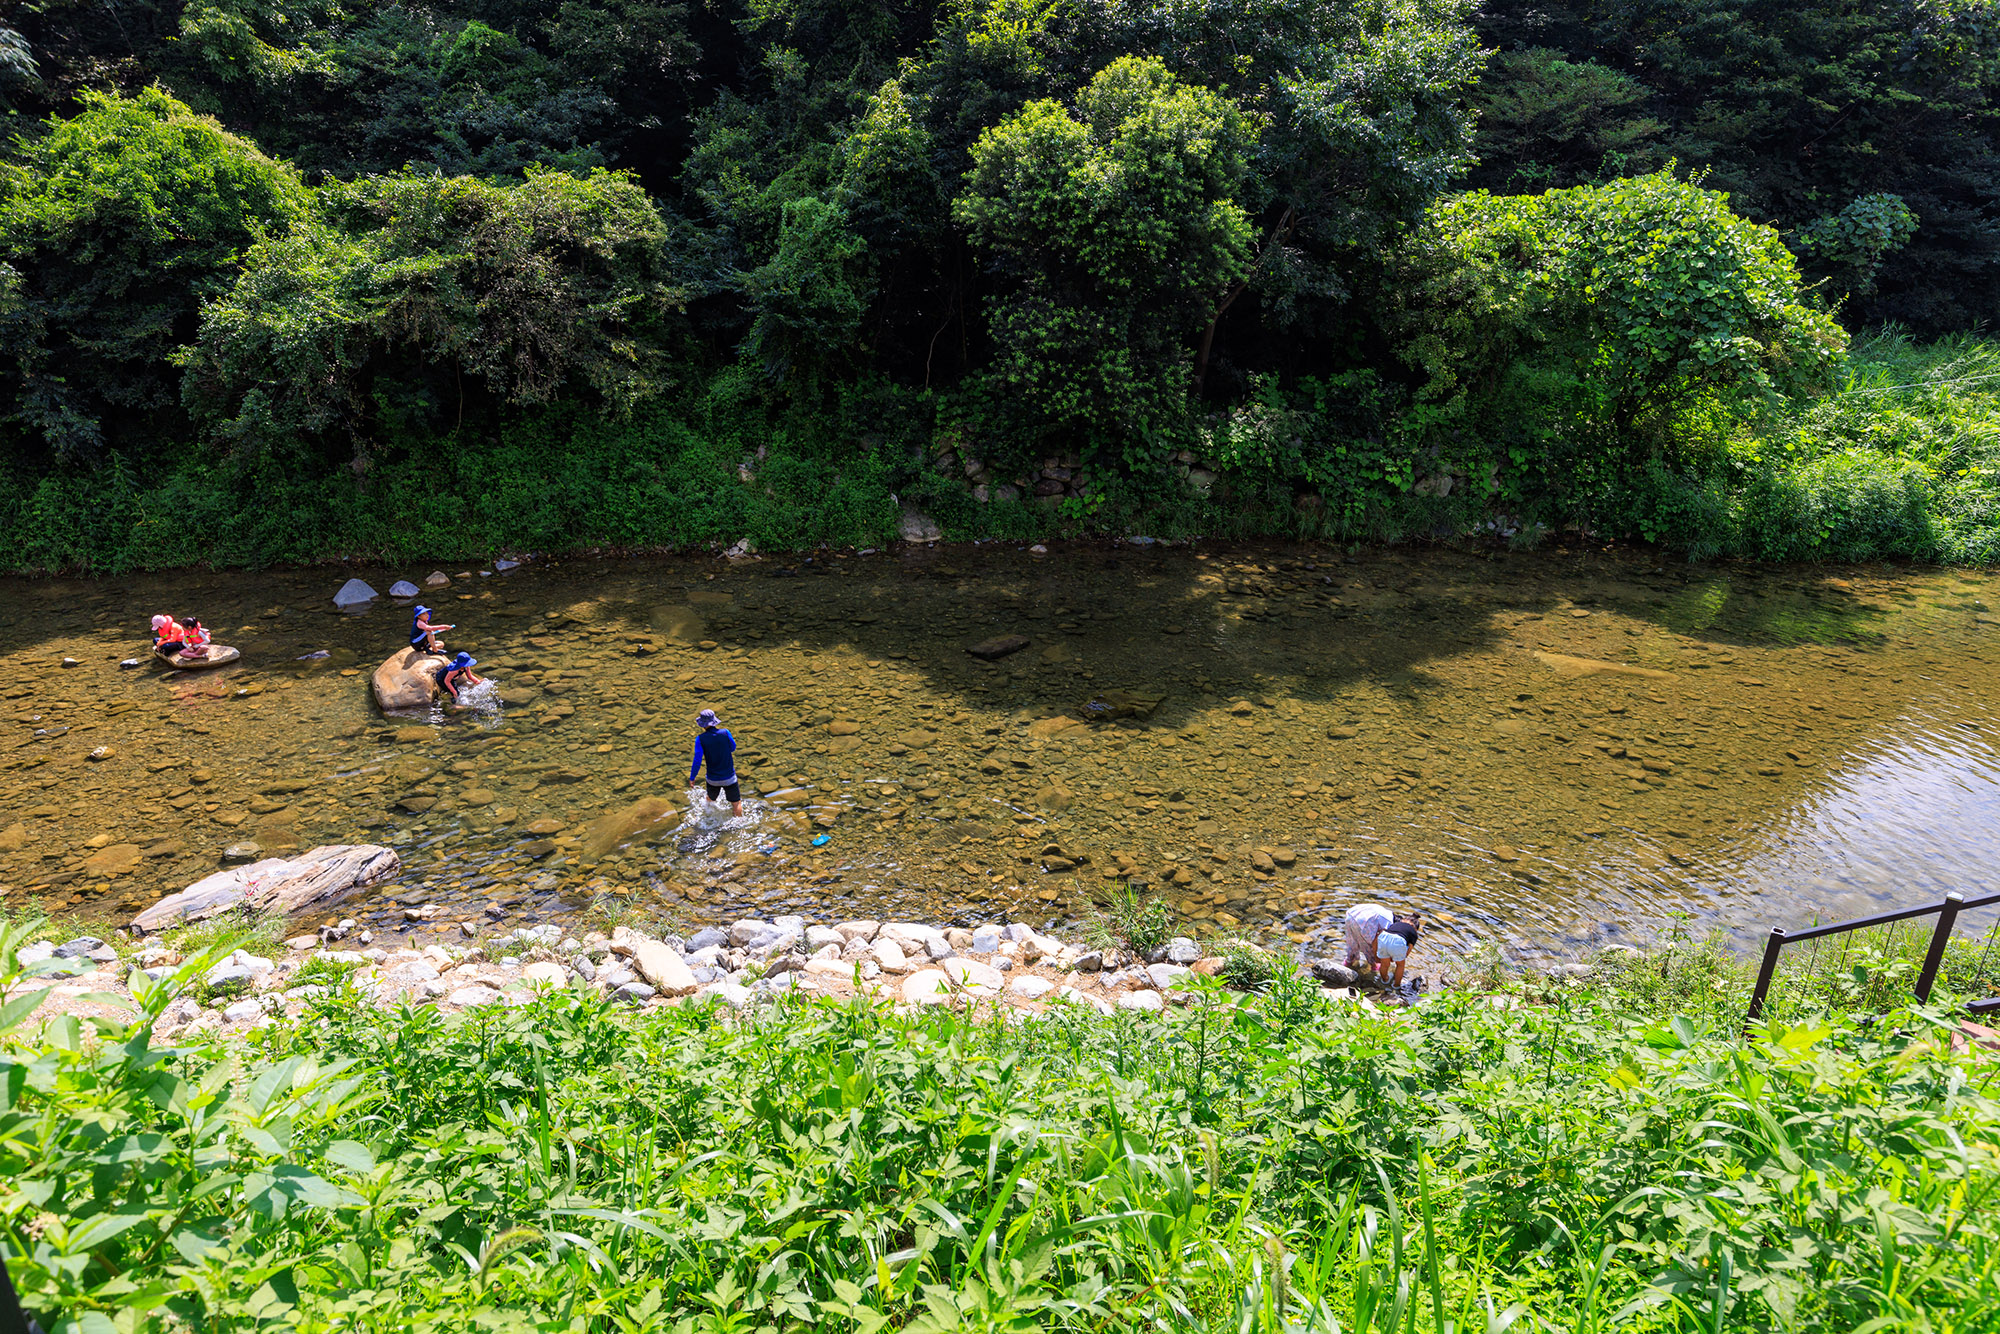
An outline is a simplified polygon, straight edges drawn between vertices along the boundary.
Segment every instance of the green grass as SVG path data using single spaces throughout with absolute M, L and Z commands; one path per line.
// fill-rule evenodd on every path
M 239 911 L 221 913 L 205 920 L 172 927 L 151 938 L 151 942 L 188 956 L 212 952 L 225 955 L 240 949 L 255 955 L 272 958 L 284 951 L 283 937 L 287 927 L 287 920 L 279 916 L 251 916 Z
M 323 954 L 313 954 L 287 979 L 287 986 L 292 987 L 314 984 L 336 987 L 367 965 L 362 960 L 335 960 Z
M 447 1019 L 425 1009 L 384 1014 L 343 997 L 246 1052 L 154 1046 L 146 1031 L 61 1021 L 38 1033 L 0 1008 L 0 1248 L 28 1305 L 55 1329 L 753 1331 L 1191 1330 L 1233 1334 L 1669 1331 L 1991 1330 L 2000 1302 L 1999 1064 L 1952 1054 L 1936 1012 L 1774 1021 L 1743 1039 L 1737 1025 L 1634 1008 L 1615 987 L 1568 986 L 1539 1006 L 1452 993 L 1413 1012 L 1334 1007 L 1293 976 L 1256 998 L 1203 987 L 1201 1003 L 1162 1020 L 1060 1008 L 1037 1020 L 789 999 L 741 1015 L 697 1006 L 636 1013 L 572 993 Z M 0 985 L 13 994 L 16 934 L 0 940 Z M 141 997 L 155 1014 L 173 992 L 168 982 Z
M 1101 932 L 1145 960 L 1156 950 L 1166 945 L 1175 935 L 1175 915 L 1172 905 L 1165 899 L 1127 883 L 1113 898 L 1104 915 Z
M 1283 973 L 1291 971 L 1291 964 L 1278 955 L 1249 941 L 1233 938 L 1212 943 L 1207 952 L 1221 957 L 1223 961 L 1220 977 L 1226 985 L 1245 991 L 1264 991 Z
M 1890 329 L 1855 340 L 1843 382 L 1822 396 L 1777 405 L 1753 419 L 1692 429 L 1673 468 L 1657 461 L 1617 486 L 1601 517 L 1607 531 L 1653 538 L 1703 559 L 1723 554 L 1765 561 L 1860 561 L 1889 557 L 1983 566 L 2000 560 L 2000 341 L 1960 335 L 1922 344 Z M 1721 443 L 1696 443 L 1705 429 Z
M 1921 918 L 1913 922 L 1847 933 L 1786 946 L 1765 1001 L 1765 1015 L 1797 1020 L 1828 1012 L 1862 1015 L 1892 1012 L 1908 1002 L 1930 945 L 1933 921 Z M 1621 1006 L 1644 1013 L 1688 1015 L 1718 1027 L 1743 1019 L 1754 990 L 1762 956 L 1740 953 L 1725 936 L 1692 937 L 1682 920 L 1642 957 L 1608 951 L 1595 958 L 1591 988 Z M 1956 934 L 1948 943 L 1934 985 L 1933 1000 L 1980 999 L 2000 993 L 2000 923 L 1981 935 Z M 1514 992 L 1542 1003 L 1552 998 L 1567 984 L 1564 979 L 1530 974 L 1510 978 L 1504 968 L 1488 968 L 1477 980 L 1488 989 Z
M 129 950 L 131 942 L 106 921 L 95 919 L 86 914 L 67 912 L 47 914 L 31 910 L 25 913 L 0 910 L 0 933 L 33 923 L 37 924 L 35 940 L 48 940 L 58 944 L 86 936 L 97 938 L 123 953 Z

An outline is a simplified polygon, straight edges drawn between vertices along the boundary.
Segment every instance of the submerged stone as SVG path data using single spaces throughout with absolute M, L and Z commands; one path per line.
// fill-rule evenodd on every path
M 1029 646 L 1032 641 L 1026 637 L 1017 634 L 993 637 L 967 647 L 966 652 L 975 657 L 985 660 L 995 660 L 1009 655 Z

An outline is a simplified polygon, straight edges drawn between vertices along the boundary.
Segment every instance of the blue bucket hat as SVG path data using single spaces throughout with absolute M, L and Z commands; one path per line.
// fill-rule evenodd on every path
M 414 607 L 413 616 L 420 616 L 428 613 L 431 609 L 427 606 L 419 604 Z
M 719 720 L 714 710 L 705 708 L 698 713 L 696 721 L 699 726 L 706 727 L 719 727 Z
M 476 665 L 476 661 L 468 652 L 459 651 L 453 661 L 453 667 L 460 669 L 468 668 Z

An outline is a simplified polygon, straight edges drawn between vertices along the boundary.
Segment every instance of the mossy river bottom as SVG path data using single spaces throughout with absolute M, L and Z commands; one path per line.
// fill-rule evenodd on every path
M 0 688 L 11 719 L 0 761 L 0 912 L 34 909 L 114 924 L 217 868 L 226 847 L 253 842 L 267 856 L 327 843 L 385 842 L 403 855 L 402 875 L 300 923 L 347 917 L 422 941 L 463 923 L 566 921 L 602 909 L 698 925 L 754 914 L 1075 925 L 1130 882 L 1169 898 L 1190 935 L 1337 943 L 1343 910 L 1361 898 L 1433 913 L 1435 942 L 1559 955 L 1681 927 L 1751 933 L 1995 888 L 2000 589 L 1985 571 L 1680 566 L 1625 552 L 1332 551 L 1305 547 L 1066 547 L 1047 554 L 990 544 L 799 558 L 536 559 L 509 571 L 451 565 L 420 600 L 386 596 L 430 568 L 234 572 L 6 582 L 0 605 Z M 404 644 L 416 600 L 432 604 L 490 679 L 464 711 L 385 717 L 370 697 L 370 672 Z M 690 809 L 686 782 L 698 707 L 714 707 L 738 739 L 746 815 Z M 210 671 L 176 672 L 145 657 L 148 618 L 196 614 L 242 659 Z M 359 613 L 331 603 L 349 575 L 385 593 Z M 967 648 L 1012 637 L 1026 644 L 988 661 Z

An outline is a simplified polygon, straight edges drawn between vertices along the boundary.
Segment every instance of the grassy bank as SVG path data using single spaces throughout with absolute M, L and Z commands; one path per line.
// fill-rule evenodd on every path
M 1689 440 L 1678 465 L 1650 467 L 1633 487 L 1628 512 L 1643 535 L 1685 550 L 1696 559 L 1726 554 L 1759 560 L 1864 560 L 1890 556 L 1950 563 L 1989 564 L 2000 557 L 2000 342 L 1958 337 L 1923 345 L 1891 331 L 1856 342 L 1842 385 L 1821 398 L 1783 406 L 1720 437 L 1708 448 Z
M 67 1020 L 33 1033 L 10 1003 L 0 1022 L 0 1247 L 29 1305 L 56 1329 L 1006 1330 L 1159 1328 L 1248 1331 L 1987 1329 L 2000 1298 L 1996 1064 L 1952 1052 L 1941 1013 L 1791 1015 L 1742 1039 L 1733 1023 L 1670 1012 L 1612 972 L 1533 995 L 1449 993 L 1412 1012 L 1329 1004 L 1312 986 L 1284 980 L 1258 999 L 1217 992 L 1164 1021 L 1058 1011 L 1034 1021 L 817 1003 L 627 1013 L 571 994 L 446 1020 L 429 1011 L 377 1014 L 348 995 L 247 1050 L 154 1047 L 140 1023 L 94 1034 Z M 17 994 L 11 930 L 0 979 Z M 165 984 L 143 994 L 149 1013 L 166 1004 Z
M 726 376 L 622 421 L 563 406 L 523 417 L 491 436 L 390 438 L 355 460 L 301 452 L 247 463 L 194 447 L 74 469 L 0 472 L 0 504 L 13 518 L 0 534 L 0 568 L 99 571 L 332 560 L 477 559 L 501 550 L 725 546 L 747 538 L 763 552 L 892 542 L 906 508 L 925 512 L 951 540 L 1143 533 L 1161 537 L 1282 537 L 1340 541 L 1505 540 L 1521 546 L 1573 536 L 1654 542 L 1693 558 L 1854 561 L 1881 558 L 1984 564 L 2000 556 L 2000 343 L 1964 338 L 1923 345 L 1890 333 L 1857 344 L 1844 388 L 1809 402 L 1776 403 L 1752 417 L 1690 415 L 1653 443 L 1557 441 L 1536 449 L 1464 439 L 1440 455 L 1435 425 L 1381 387 L 1312 383 L 1237 407 L 1204 427 L 1194 468 L 1165 453 L 1136 470 L 1083 473 L 1059 497 L 980 500 L 965 472 L 948 398 L 877 386 L 830 403 L 774 410 Z

